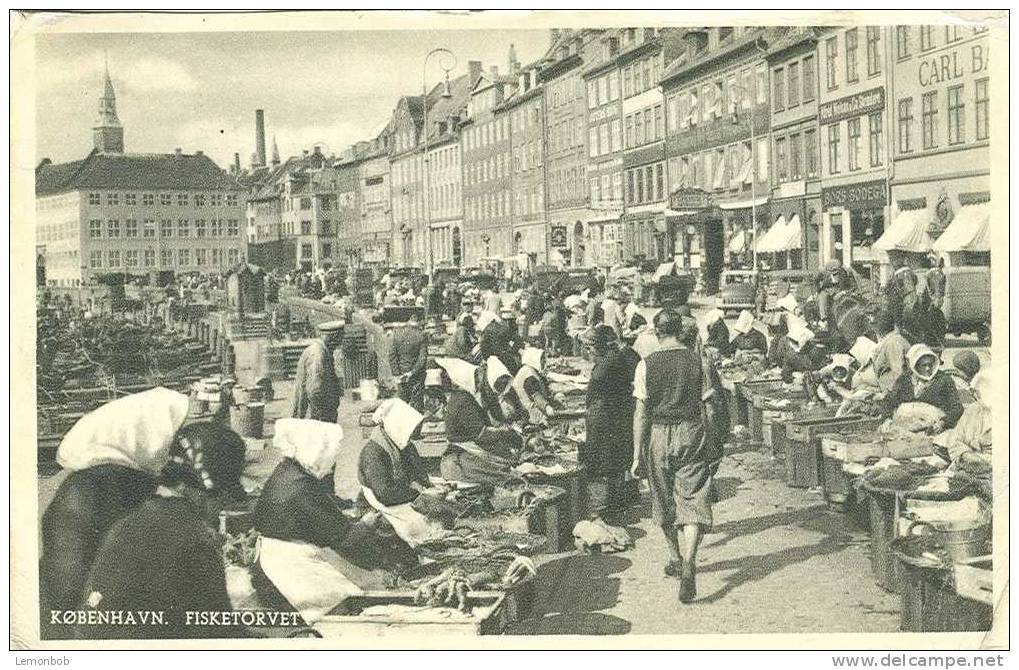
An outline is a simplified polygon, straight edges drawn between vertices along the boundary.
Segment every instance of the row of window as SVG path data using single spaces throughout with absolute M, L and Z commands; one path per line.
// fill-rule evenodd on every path
M 597 157 L 616 152 L 623 148 L 621 122 L 619 118 L 612 118 L 594 126 L 589 127 L 588 132 L 589 136 L 588 145 L 590 157 Z
M 909 26 L 897 26 L 895 30 L 896 34 L 896 55 L 899 60 L 909 58 L 914 51 L 913 44 L 913 32 L 918 29 L 919 35 L 919 51 L 923 52 L 932 50 L 938 46 L 936 42 L 936 32 L 940 33 L 942 28 L 928 25 L 919 27 Z M 986 27 L 966 27 L 955 25 L 945 25 L 943 28 L 944 44 L 950 44 L 961 40 L 969 36 L 988 31 Z
M 579 166 L 550 171 L 548 175 L 549 187 L 548 197 L 550 202 L 556 203 L 567 200 L 582 198 L 586 187 L 586 166 Z
M 780 183 L 818 177 L 818 154 L 817 133 L 816 129 L 809 129 L 802 132 L 791 132 L 780 136 L 776 135 L 774 141 L 774 148 L 776 179 Z M 880 114 L 878 114 L 878 126 L 880 130 Z M 834 123 L 830 128 L 839 125 Z M 872 151 L 872 162 L 875 155 Z
M 461 196 L 460 183 L 452 183 L 440 184 L 431 187 L 429 207 L 432 212 L 441 217 L 451 216 L 459 211 L 460 198 Z
M 223 267 L 238 263 L 240 258 L 240 250 L 236 248 L 222 249 L 215 248 L 209 249 L 199 248 L 194 249 L 184 248 L 180 249 L 159 249 L 159 268 L 206 266 Z M 156 268 L 156 249 L 147 249 L 141 250 L 130 249 L 126 250 L 91 250 L 90 255 L 90 269 L 149 268 Z
M 767 103 L 768 81 L 768 72 L 766 64 L 762 63 L 753 68 L 743 68 L 739 72 L 733 71 L 718 79 L 670 95 L 667 100 L 668 112 L 668 131 L 672 133 L 734 113 L 738 107 L 745 110 L 750 109 L 752 100 L 758 105 Z
M 550 108 L 554 110 L 566 105 L 570 104 L 577 100 L 583 100 L 585 93 L 583 81 L 578 74 L 574 73 L 552 82 L 545 85 L 546 87 L 547 98 Z
M 313 259 L 313 245 L 309 243 L 303 243 L 301 246 L 301 256 L 302 260 L 307 259 Z M 328 258 L 332 257 L 333 248 L 331 243 L 323 243 L 321 249 L 322 250 L 321 257 L 324 258 Z
M 623 89 L 623 97 L 628 98 L 658 87 L 663 69 L 664 55 L 660 51 L 658 54 L 651 55 L 635 61 L 628 65 L 623 67 L 622 71 Z
M 472 220 L 488 219 L 506 217 L 511 215 L 510 201 L 511 197 L 509 189 L 503 191 L 483 194 L 476 197 L 466 197 L 465 202 L 465 218 Z
M 669 172 L 670 190 L 674 191 L 680 188 L 696 188 L 708 191 L 738 190 L 744 186 L 752 184 L 755 174 L 759 183 L 769 181 L 768 138 L 759 138 L 754 149 L 748 140 L 669 159 Z M 757 164 L 755 171 L 754 166 L 755 159 Z
M 502 153 L 496 156 L 492 156 L 484 160 L 468 165 L 464 176 L 466 184 L 471 185 L 493 180 L 509 177 L 511 155 L 507 153 Z
M 587 81 L 587 101 L 589 109 L 594 109 L 604 104 L 617 101 L 620 95 L 620 84 L 619 71 L 614 69 L 606 73 L 597 77 L 593 77 Z
M 816 81 L 815 58 L 812 54 L 804 56 L 801 60 L 786 63 L 781 67 L 775 68 L 772 73 L 773 91 L 772 101 L 774 110 L 778 111 L 795 108 L 801 101 L 805 103 L 813 101 L 816 97 Z
M 618 172 L 611 174 L 604 174 L 599 177 L 589 177 L 590 199 L 592 206 L 598 205 L 617 207 L 621 205 L 623 200 L 623 173 Z
M 211 206 L 238 206 L 238 196 L 234 194 L 221 194 L 217 193 L 207 194 L 202 193 L 190 194 L 180 193 L 174 194 L 161 192 L 158 196 L 159 206 L 173 206 L 176 201 L 176 206 L 194 206 L 198 207 Z M 155 206 L 157 197 L 155 193 L 109 192 L 105 194 L 105 205 L 110 206 L 136 206 L 140 203 L 144 206 Z M 103 205 L 103 194 L 96 192 L 88 192 L 88 205 Z
M 515 192 L 515 213 L 519 216 L 526 216 L 544 213 L 544 199 L 543 186 L 540 184 L 536 184 L 529 187 L 521 188 Z
M 521 172 L 540 167 L 543 165 L 542 154 L 542 148 L 540 139 L 534 139 L 513 148 L 513 164 L 515 172 Z
M 845 31 L 842 36 L 844 47 L 844 80 L 846 84 L 854 84 L 860 80 L 859 64 L 860 40 L 860 32 L 858 28 L 853 28 Z M 875 76 L 881 73 L 881 27 L 866 27 L 865 44 L 866 65 L 868 77 Z M 827 90 L 836 90 L 839 85 L 839 35 L 825 39 L 826 73 L 825 72 Z
M 183 238 L 190 237 L 193 229 L 195 238 L 236 237 L 240 232 L 238 219 L 213 219 L 209 220 L 197 219 L 193 221 L 186 219 L 180 219 L 175 222 L 169 219 L 161 219 L 158 223 L 158 236 L 164 238 L 178 237 Z M 103 220 L 93 219 L 89 221 L 89 238 L 94 239 L 108 238 L 113 239 L 122 237 L 129 238 L 157 238 L 157 223 L 153 218 L 140 221 L 134 218 L 122 221 L 115 219 L 106 220 L 104 228 Z
M 577 117 L 563 120 L 549 127 L 549 153 L 556 153 L 582 146 L 584 141 L 585 118 Z
M 489 146 L 493 144 L 509 140 L 510 133 L 509 116 L 500 116 L 487 121 L 468 127 L 463 134 L 464 150 L 473 150 Z
M 945 91 L 945 133 L 941 130 L 939 102 L 941 91 L 931 91 L 921 96 L 921 147 L 925 150 L 938 148 L 943 137 L 947 139 L 947 145 L 957 145 L 966 142 L 966 115 L 965 84 L 948 87 Z M 989 99 L 988 78 L 974 81 L 973 103 L 975 140 L 980 141 L 989 139 Z M 900 153 L 909 153 L 916 149 L 914 134 L 914 98 L 910 97 L 898 100 L 898 149 Z
M 541 125 L 542 121 L 541 112 L 541 103 L 539 98 L 535 101 L 526 105 L 522 105 L 510 113 L 511 127 L 513 132 L 521 132 L 527 128 L 531 128 Z
M 625 148 L 632 148 L 664 139 L 665 124 L 663 104 L 658 104 L 635 112 L 626 116 L 624 120 L 625 126 Z
M 668 195 L 665 188 L 665 181 L 664 177 L 665 163 L 661 161 L 650 165 L 625 170 L 625 180 L 626 188 L 625 195 L 627 204 L 637 204 L 659 202 L 665 199 Z

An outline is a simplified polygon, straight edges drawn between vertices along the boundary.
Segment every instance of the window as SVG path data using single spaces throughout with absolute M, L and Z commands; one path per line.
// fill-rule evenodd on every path
M 332 247 L 331 243 L 324 243 L 322 246 L 322 255 L 327 258 L 332 256 Z
M 858 81 L 858 29 L 854 28 L 846 31 L 845 36 L 846 80 L 850 83 Z
M 780 182 L 785 182 L 788 178 L 787 153 L 786 138 L 777 138 L 775 142 L 776 146 L 777 177 Z
M 217 207 L 222 206 L 223 198 L 221 194 L 213 194 L 211 197 L 211 205 Z
M 111 268 L 116 268 L 121 266 L 120 255 L 120 250 L 110 250 L 107 254 L 107 266 Z
M 137 220 L 133 219 L 129 219 L 125 221 L 125 237 L 133 238 L 138 237 L 138 224 Z
M 622 149 L 621 126 L 621 121 L 617 118 L 611 120 L 610 127 L 610 150 L 613 152 L 618 151 Z
M 896 26 L 896 48 L 897 58 L 901 60 L 909 57 L 910 53 L 910 30 L 909 26 Z
M 626 131 L 625 144 L 626 148 L 633 147 L 635 143 L 634 122 L 634 117 L 631 115 L 626 117 L 625 121 L 626 127 Z
M 962 39 L 962 28 L 959 26 L 954 26 L 946 25 L 945 30 L 946 42 L 951 43 Z
M 811 129 L 806 131 L 804 136 L 805 171 L 807 177 L 816 177 L 818 173 L 818 152 L 816 130 Z
M 847 121 L 848 139 L 847 143 L 848 165 L 849 171 L 855 171 L 860 169 L 859 155 L 860 151 L 861 120 L 860 116 Z
M 828 150 L 829 174 L 837 174 L 840 172 L 839 161 L 839 152 L 840 134 L 841 126 L 838 124 L 831 124 L 828 128 Z
M 599 150 L 599 154 L 605 154 L 611 151 L 609 132 L 609 124 L 605 123 L 598 127 Z
M 816 89 L 815 85 L 816 81 L 815 59 L 813 55 L 809 55 L 803 59 L 802 64 L 803 102 L 813 101 L 816 96 Z
M 664 136 L 664 125 L 663 108 L 661 104 L 654 106 L 654 135 L 656 140 L 661 140 Z
M 644 125 L 642 122 L 642 112 L 638 112 L 634 115 L 635 131 L 635 147 L 644 144 L 645 140 L 644 129 Z
M 837 88 L 837 66 L 838 50 L 836 37 L 831 37 L 826 40 L 826 81 L 828 90 L 833 90 Z
M 664 163 L 660 162 L 654 166 L 655 180 L 655 196 L 654 200 L 657 201 L 663 200 L 665 196 L 664 173 Z
M 154 219 L 146 219 L 143 223 L 143 237 L 148 238 L 156 238 L 156 225 Z
M 867 44 L 867 66 L 868 76 L 874 76 L 881 73 L 881 68 L 879 48 L 881 27 L 871 26 L 866 28 Z
M 790 63 L 787 68 L 788 81 L 787 92 L 788 107 L 792 107 L 799 104 L 800 83 L 799 78 L 799 63 Z
M 187 194 L 177 194 L 177 205 L 180 207 L 187 207 L 189 199 Z
M 190 249 L 178 249 L 178 265 L 182 267 L 186 267 L 191 265 L 191 256 Z
M 207 229 L 207 224 L 206 220 L 199 219 L 195 221 L 195 236 L 198 238 L 202 238 L 206 237 Z
M 644 142 L 647 143 L 653 141 L 652 111 L 651 108 L 644 110 L 643 116 L 644 124 Z
M 239 262 L 240 254 L 239 249 L 235 248 L 229 248 L 227 254 L 228 252 L 228 263 L 231 265 L 235 265 Z
M 975 82 L 975 104 L 976 126 L 976 139 L 981 141 L 989 138 L 989 109 L 988 78 L 983 78 Z
M 102 251 L 96 250 L 92 250 L 90 253 L 90 267 L 94 269 L 101 268 L 102 266 Z
M 937 90 L 922 94 L 922 145 L 924 149 L 937 148 Z
M 205 266 L 207 263 L 207 250 L 203 248 L 195 249 L 195 264 L 199 266 Z
M 599 202 L 601 198 L 600 195 L 600 180 L 596 177 L 592 177 L 589 181 L 590 194 L 589 195 L 591 204 L 595 204 Z
M 221 237 L 223 234 L 223 219 L 214 219 L 210 221 L 210 237 Z
M 89 239 L 98 239 L 102 237 L 102 224 L 101 220 L 89 220 Z
M 870 165 L 873 167 L 880 167 L 883 163 L 883 115 L 880 111 L 869 115 L 869 143 Z
M 757 176 L 758 182 L 768 182 L 769 178 L 769 143 L 767 138 L 759 138 L 757 141 L 757 149 L 756 153 L 757 157 Z
M 756 103 L 760 105 L 767 102 L 768 84 L 768 69 L 766 64 L 762 63 L 755 66 L 755 81 Z
M 154 206 L 155 199 L 154 194 L 150 193 L 145 193 L 142 198 L 143 206 Z
M 611 71 L 608 76 L 609 98 L 610 101 L 618 100 L 620 91 L 619 90 L 619 75 L 617 71 Z
M 154 267 L 156 258 L 154 249 L 145 249 L 144 252 L 144 267 Z
M 174 231 L 172 220 L 164 219 L 160 221 L 159 225 L 160 233 L 160 237 L 165 238 L 169 238 L 173 237 Z
M 926 51 L 934 48 L 933 39 L 933 26 L 920 26 L 920 51 Z
M 802 136 L 798 133 L 790 135 L 789 140 L 790 174 L 790 179 L 794 181 L 802 179 L 803 175 L 802 166 Z
M 963 93 L 963 85 L 948 87 L 947 95 L 948 103 L 947 107 L 948 123 L 948 141 L 949 145 L 958 144 L 965 141 L 965 115 Z
M 162 249 L 160 252 L 160 265 L 163 267 L 173 267 L 173 251 L 170 249 Z
M 114 206 L 119 205 L 119 194 L 115 193 L 107 193 L 107 200 L 106 204 L 109 206 Z
M 227 235 L 232 237 L 236 237 L 239 233 L 239 223 L 238 219 L 227 219 Z
M 101 193 L 88 193 L 88 201 L 89 205 L 101 205 Z
M 177 236 L 182 238 L 186 238 L 190 236 L 190 222 L 186 219 L 179 219 L 177 226 Z
M 107 221 L 107 237 L 112 238 L 120 238 L 120 224 L 118 220 L 111 219 Z
M 125 266 L 133 268 L 139 266 L 139 254 L 138 250 L 127 250 L 124 255 L 125 257 Z
M 785 81 L 784 72 L 782 68 L 776 68 L 773 72 L 773 97 L 772 95 L 773 107 L 776 110 L 783 110 L 785 105 L 784 86 Z
M 906 98 L 900 100 L 898 104 L 898 148 L 900 153 L 907 153 L 912 151 L 911 133 L 913 118 L 912 106 L 913 98 Z

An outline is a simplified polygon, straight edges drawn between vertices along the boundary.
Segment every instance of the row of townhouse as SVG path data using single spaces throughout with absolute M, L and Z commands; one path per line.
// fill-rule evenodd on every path
M 888 258 L 871 248 L 889 229 L 913 225 L 935 238 L 965 208 L 989 200 L 989 40 L 987 31 L 963 26 L 721 27 L 552 30 L 546 55 L 522 67 L 511 50 L 507 72 L 471 60 L 466 73 L 419 96 L 403 97 L 377 136 L 316 169 L 341 174 L 347 215 L 325 210 L 302 208 L 308 193 L 276 186 L 299 215 L 273 233 L 301 238 L 300 259 L 315 264 L 328 260 L 359 264 L 469 267 L 488 257 L 527 259 L 528 263 L 608 266 L 640 259 L 666 261 L 701 272 L 710 292 L 724 267 L 816 268 L 835 257 L 868 273 Z M 252 231 L 253 198 L 249 203 L 249 239 Z M 320 238 L 305 239 L 309 226 Z M 307 174 L 295 186 L 307 188 Z

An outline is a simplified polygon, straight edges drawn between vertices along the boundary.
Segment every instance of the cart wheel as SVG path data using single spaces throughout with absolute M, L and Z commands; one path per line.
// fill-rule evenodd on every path
M 992 336 L 991 335 L 991 330 L 987 324 L 981 324 L 978 328 L 976 332 L 979 342 L 983 345 L 990 345 Z

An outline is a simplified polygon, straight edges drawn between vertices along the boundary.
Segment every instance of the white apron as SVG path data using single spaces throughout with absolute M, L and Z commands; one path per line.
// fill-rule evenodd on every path
M 266 576 L 309 625 L 317 621 L 349 596 L 362 594 L 363 590 L 351 581 L 342 571 L 343 562 L 334 550 L 305 543 L 284 541 L 263 536 L 259 540 L 259 563 Z
M 389 506 L 383 505 L 377 498 L 370 488 L 362 485 L 362 491 L 369 504 L 386 518 L 398 536 L 413 548 L 434 537 L 443 530 L 441 524 L 431 521 L 424 515 L 413 508 L 411 503 Z

